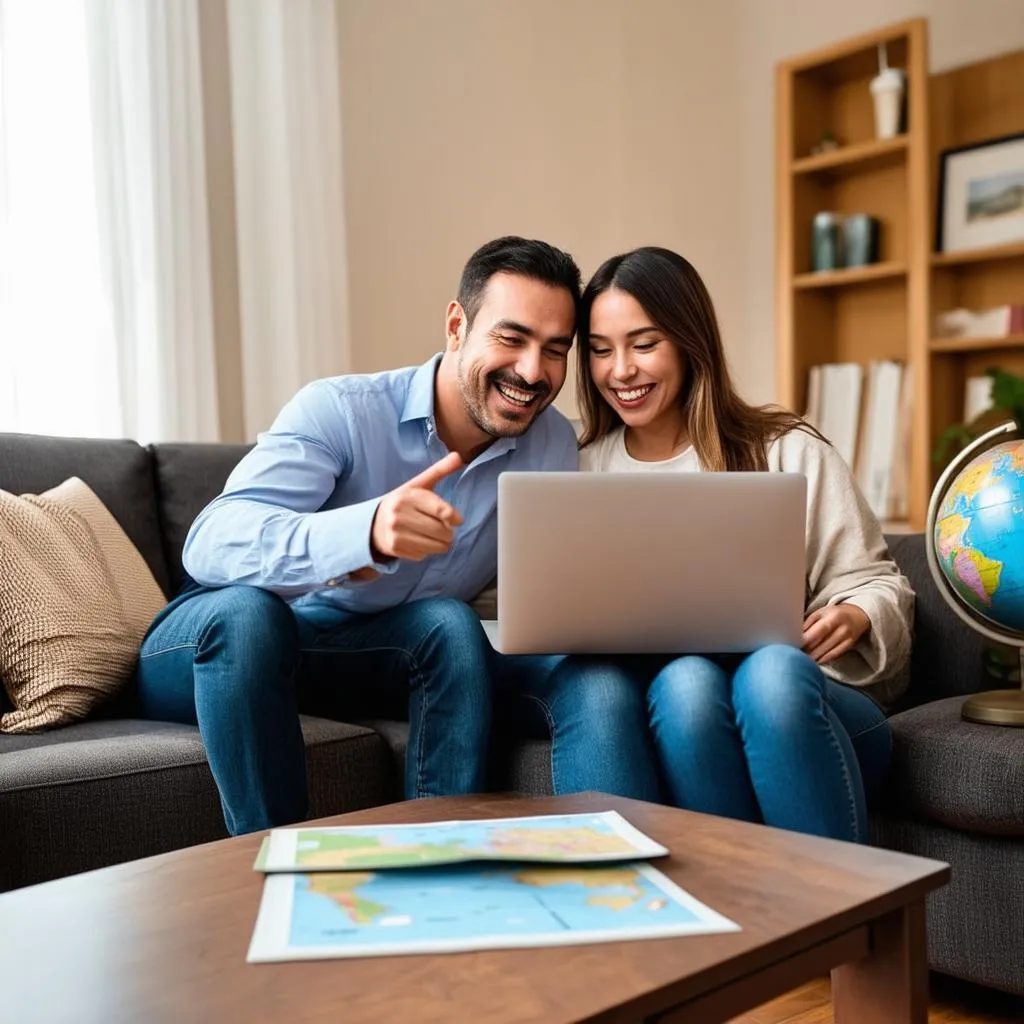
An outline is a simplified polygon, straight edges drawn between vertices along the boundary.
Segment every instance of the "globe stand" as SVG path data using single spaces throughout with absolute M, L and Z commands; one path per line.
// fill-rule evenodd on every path
M 962 708 L 962 719 L 987 724 L 1024 727 L 1024 646 L 1019 651 L 1021 688 L 989 691 L 974 695 L 965 702 Z

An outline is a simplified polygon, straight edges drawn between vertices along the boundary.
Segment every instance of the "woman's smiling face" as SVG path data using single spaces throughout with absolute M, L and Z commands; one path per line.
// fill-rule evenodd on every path
M 685 367 L 680 351 L 666 333 L 655 326 L 643 308 L 632 295 L 613 287 L 596 297 L 590 313 L 589 362 L 590 373 L 600 394 L 628 427 L 635 429 L 647 428 L 668 416 L 675 420 L 681 418 L 680 397 L 685 378 Z

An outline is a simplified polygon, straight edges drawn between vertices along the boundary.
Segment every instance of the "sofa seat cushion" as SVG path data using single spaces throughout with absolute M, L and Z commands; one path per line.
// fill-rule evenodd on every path
M 994 835 L 1024 835 L 1024 729 L 971 723 L 960 718 L 964 697 L 953 697 L 921 705 L 890 717 L 894 738 L 893 762 L 885 804 L 912 818 L 940 823 L 956 829 Z
M 498 737 L 498 743 L 492 751 L 490 786 L 491 790 L 512 792 L 532 796 L 552 795 L 551 744 L 547 739 L 524 738 L 511 735 Z M 359 723 L 372 729 L 382 737 L 391 750 L 393 779 L 397 791 L 402 792 L 409 725 L 406 721 L 376 719 Z
M 219 799 L 197 727 L 133 719 L 84 721 L 46 734 L 0 735 L 0 891 L 227 836 Z M 398 796 L 392 788 L 390 754 L 379 736 L 358 726 L 304 716 L 302 723 L 310 784 L 310 817 L 326 816 L 389 802 Z

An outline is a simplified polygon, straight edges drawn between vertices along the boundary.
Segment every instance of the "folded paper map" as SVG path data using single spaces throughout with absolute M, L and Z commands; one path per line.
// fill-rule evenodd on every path
M 477 861 L 503 861 L 578 864 L 627 861 L 667 855 L 668 850 L 645 836 L 614 811 L 595 813 L 395 825 L 370 825 L 327 827 L 302 827 L 274 829 L 263 843 L 254 869 L 265 872 L 359 871 L 430 866 Z
M 739 926 L 705 906 L 650 865 L 633 863 L 602 865 L 503 864 L 456 864 L 405 871 L 360 871 L 268 875 L 247 959 L 251 962 L 408 954 L 430 954 L 489 949 L 549 946 L 670 937 L 737 931 Z

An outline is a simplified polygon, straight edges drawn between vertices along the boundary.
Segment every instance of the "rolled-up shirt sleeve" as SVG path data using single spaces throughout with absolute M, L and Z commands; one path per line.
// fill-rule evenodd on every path
M 321 509 L 351 472 L 353 455 L 351 419 L 347 408 L 321 381 L 304 388 L 284 408 L 269 431 L 259 436 L 256 447 L 246 455 L 229 477 L 223 493 L 201 512 L 188 533 L 183 552 L 183 566 L 195 581 L 206 586 L 253 585 L 290 598 L 317 590 L 345 585 L 349 573 L 370 565 L 380 573 L 394 572 L 398 562 L 383 564 L 373 561 L 370 536 L 379 497 L 328 510 Z

